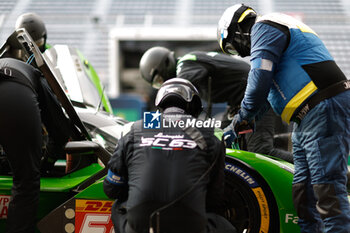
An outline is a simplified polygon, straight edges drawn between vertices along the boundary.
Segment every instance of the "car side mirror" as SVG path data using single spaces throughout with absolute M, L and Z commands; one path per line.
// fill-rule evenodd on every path
M 109 152 L 99 144 L 95 142 L 91 141 L 69 141 L 65 146 L 65 151 L 70 154 L 93 152 L 94 152 L 104 165 L 106 168 L 111 156 L 111 153 Z

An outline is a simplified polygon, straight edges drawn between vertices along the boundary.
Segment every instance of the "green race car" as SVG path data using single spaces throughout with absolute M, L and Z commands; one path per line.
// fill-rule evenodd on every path
M 57 161 L 50 176 L 41 177 L 41 192 L 37 228 L 40 233 L 105 232 L 110 233 L 114 232 L 110 214 L 113 201 L 107 198 L 103 191 L 103 180 L 107 172 L 106 166 L 118 140 L 128 129 L 132 123 L 116 117 L 111 114 L 108 99 L 104 95 L 97 76 L 90 65 L 77 50 L 63 45 L 53 46 L 42 55 L 25 30 L 21 29 L 13 33 L 0 50 L 0 57 L 11 55 L 11 49 L 19 49 L 28 56 L 34 54 L 36 64 L 44 75 L 68 116 L 81 134 L 81 138 L 75 138 L 66 145 L 67 158 Z M 226 176 L 226 188 L 225 192 L 226 210 L 225 216 L 237 229 L 239 233 L 295 233 L 300 232 L 297 222 L 298 218 L 292 203 L 292 193 L 293 165 L 287 162 L 262 155 L 234 149 L 227 149 L 227 153 L 225 170 Z M 12 178 L 10 173 L 0 170 L 0 232 L 4 231 L 8 207 L 11 195 Z

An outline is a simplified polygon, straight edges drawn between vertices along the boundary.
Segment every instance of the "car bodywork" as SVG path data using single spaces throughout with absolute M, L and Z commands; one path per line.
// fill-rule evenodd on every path
M 114 232 L 110 214 L 113 202 L 103 192 L 103 180 L 107 172 L 106 165 L 112 153 L 119 138 L 127 131 L 131 124 L 104 111 L 99 106 L 101 95 L 94 95 L 99 101 L 91 100 L 89 96 L 84 99 L 83 94 L 73 95 L 74 84 L 69 84 L 69 78 L 79 79 L 79 71 L 85 66 L 84 59 L 77 51 L 65 46 L 54 46 L 42 55 L 25 30 L 21 29 L 12 34 L 0 51 L 0 57 L 11 54 L 11 47 L 22 50 L 28 57 L 34 53 L 36 63 L 45 76 L 69 117 L 73 122 L 80 136 L 66 144 L 66 153 L 78 161 L 77 166 L 66 172 L 68 160 L 57 162 L 54 168 L 59 171 L 55 176 L 41 177 L 41 188 L 39 212 L 37 216 L 38 224 L 38 232 L 44 233 L 91 232 Z M 225 170 L 226 178 L 225 198 L 226 208 L 225 217 L 236 226 L 238 232 L 254 233 L 273 232 L 295 233 L 300 232 L 297 222 L 298 218 L 292 203 L 292 193 L 293 165 L 287 162 L 262 155 L 239 150 L 227 149 Z M 12 179 L 11 175 L 1 174 L 0 179 L 0 232 L 4 229 L 6 215 L 11 193 Z M 73 65 L 65 61 L 61 66 L 59 61 L 62 54 L 64 59 L 72 59 Z M 105 110 L 109 110 L 107 99 L 104 105 Z M 91 80 L 90 76 L 85 76 L 84 80 Z M 70 73 L 77 73 L 77 76 L 69 76 Z M 97 88 L 97 92 L 101 94 L 103 90 Z M 70 70 L 66 66 L 71 66 Z
M 72 103 L 76 105 L 79 103 L 99 110 L 100 107 L 103 111 L 113 114 L 111 105 L 107 97 L 104 92 L 104 89 L 98 76 L 93 67 L 78 49 L 64 45 L 55 45 L 45 50 L 45 54 L 54 66 L 54 70 L 56 71 L 57 77 L 62 87 L 67 94 Z
M 110 104 L 101 87 L 101 83 L 91 65 L 90 66 L 77 49 L 66 46 L 53 46 L 42 55 L 25 30 L 18 30 L 11 35 L 0 49 L 0 57 L 18 57 L 13 54 L 17 54 L 19 49 L 28 58 L 33 54 L 38 67 L 44 74 L 66 113 L 73 123 L 76 131 L 78 132 L 73 140 L 82 141 L 86 140 L 96 145 L 102 145 L 107 159 L 97 158 L 93 151 L 87 151 L 83 152 L 84 156 L 76 156 L 72 154 L 73 157 L 78 157 L 77 164 L 72 170 L 67 173 L 65 171 L 66 161 L 62 160 L 55 164 L 55 175 L 50 177 L 42 177 L 41 181 L 40 206 L 37 218 L 41 219 L 51 211 L 89 184 L 102 177 L 106 174 L 104 166 L 108 161 L 110 154 L 114 149 L 118 138 L 120 138 L 126 121 L 111 114 Z M 1 170 L 0 183 L 0 231 L 3 231 L 7 214 L 8 203 L 10 199 L 12 183 L 12 178 L 11 174 L 4 174 Z

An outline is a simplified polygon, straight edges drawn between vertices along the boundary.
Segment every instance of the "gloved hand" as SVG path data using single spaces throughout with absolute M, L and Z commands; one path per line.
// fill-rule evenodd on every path
M 224 135 L 223 137 L 225 142 L 226 148 L 232 148 L 232 143 L 233 145 L 234 140 L 240 136 L 240 134 L 243 134 L 254 131 L 255 124 L 254 121 L 249 122 L 245 120 L 242 120 L 242 119 L 239 113 L 234 116 L 232 121 L 230 125 L 224 129 Z
M 231 123 L 224 129 L 223 138 L 226 148 L 232 148 L 232 145 L 234 141 L 237 137 L 237 135 L 234 130 L 232 123 Z
M 56 162 L 56 159 L 55 159 L 48 157 L 43 157 L 41 160 L 40 171 L 42 176 L 49 176 L 51 171 L 53 170 L 55 162 Z
M 235 114 L 230 125 L 225 128 L 223 136 L 226 147 L 227 148 L 232 148 L 232 145 L 234 141 L 238 136 L 238 134 L 236 130 L 236 126 L 240 124 L 241 124 L 242 120 L 239 114 Z

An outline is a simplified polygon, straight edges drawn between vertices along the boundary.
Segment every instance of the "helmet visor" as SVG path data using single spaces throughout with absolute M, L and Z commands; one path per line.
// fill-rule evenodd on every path
M 224 51 L 229 54 L 234 55 L 239 55 L 238 51 L 237 51 L 233 45 L 231 43 L 227 42 L 225 46 L 225 50 Z
M 221 48 L 224 52 L 226 52 L 225 49 L 227 41 L 229 34 L 229 27 L 232 27 L 232 24 L 236 24 L 236 22 L 232 22 L 234 16 L 237 10 L 238 11 L 242 6 L 242 4 L 237 4 L 233 6 L 228 8 L 227 8 L 221 17 L 218 23 L 217 30 L 217 39 Z
M 191 87 L 184 85 L 179 85 L 176 83 L 172 84 L 166 85 L 159 89 L 155 101 L 155 105 L 158 106 L 159 104 L 164 98 L 165 97 L 172 94 L 176 94 L 177 95 L 183 99 L 188 103 L 192 101 L 194 94 L 195 96 L 195 92 Z
M 45 43 L 45 38 L 43 37 L 35 41 L 35 42 L 37 45 L 39 47 L 43 46 Z
M 159 89 L 164 82 L 164 79 L 161 75 L 157 74 L 153 77 L 152 86 L 153 88 L 158 89 Z

